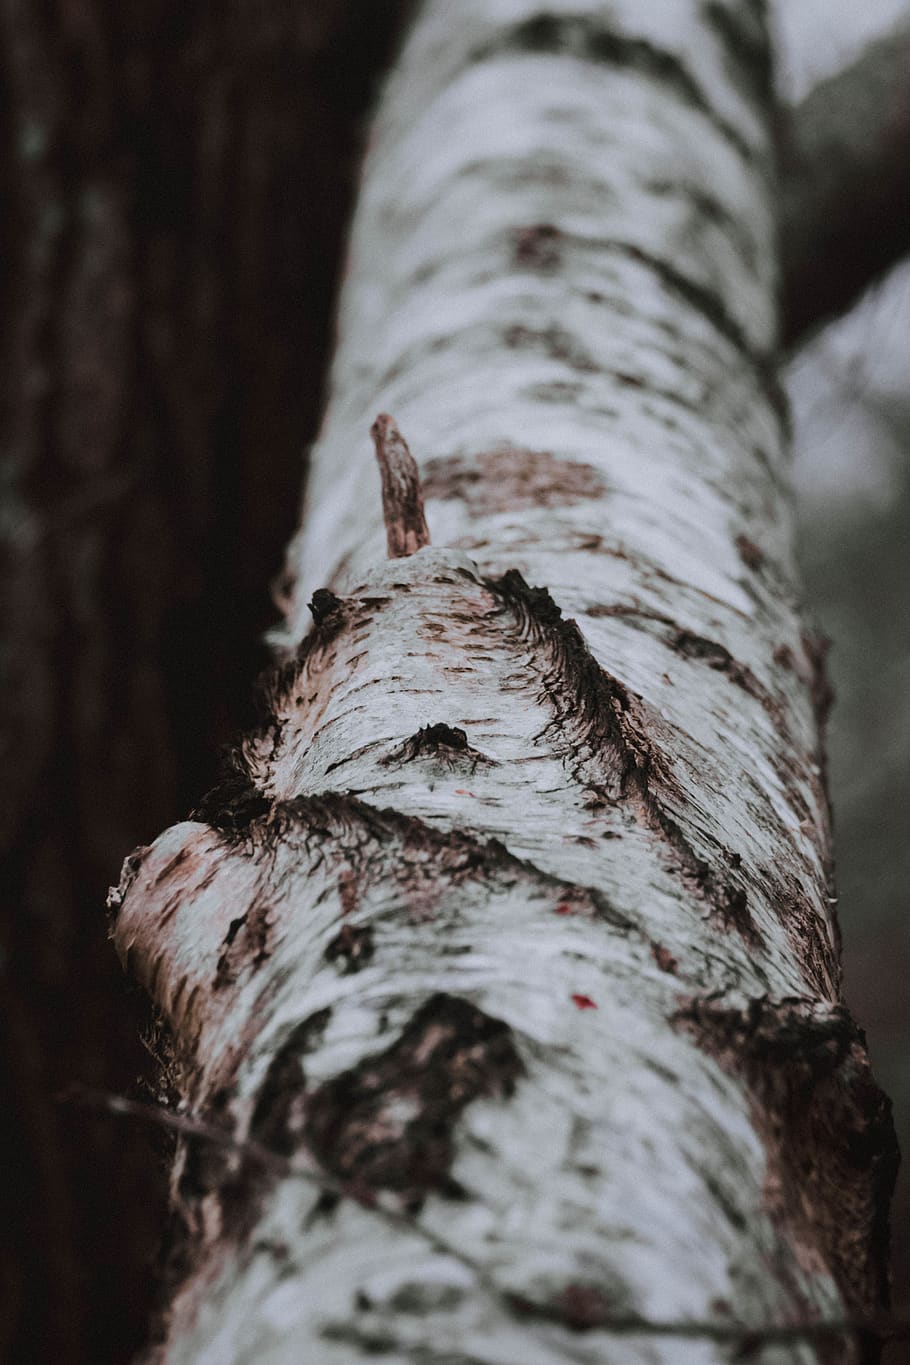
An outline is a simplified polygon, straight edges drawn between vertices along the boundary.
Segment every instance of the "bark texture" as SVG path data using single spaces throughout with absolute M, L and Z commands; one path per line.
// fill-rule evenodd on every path
M 800 620 L 786 470 L 786 415 L 774 375 L 776 262 L 769 64 L 762 7 L 747 0 L 537 4 L 528 0 L 427 0 L 389 87 L 371 141 L 349 259 L 330 402 L 288 575 L 294 583 L 261 724 L 197 814 L 130 858 L 112 902 L 115 945 L 173 1028 L 183 1108 L 224 1140 L 182 1139 L 172 1181 L 185 1236 L 158 1353 L 167 1362 L 441 1361 L 490 1365 L 728 1360 L 747 1343 L 767 1361 L 859 1360 L 857 1334 L 814 1334 L 808 1324 L 877 1312 L 887 1299 L 886 1206 L 895 1159 L 887 1104 L 871 1077 L 862 1036 L 842 1005 L 819 724 L 828 701 L 821 650 Z M 407 518 L 382 507 L 368 433 L 376 413 L 393 413 L 421 469 L 431 545 L 384 560 Z

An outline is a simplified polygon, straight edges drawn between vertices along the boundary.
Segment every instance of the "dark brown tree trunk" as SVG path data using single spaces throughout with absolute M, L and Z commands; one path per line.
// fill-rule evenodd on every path
M 218 743 L 236 727 L 257 659 L 257 637 L 272 615 L 267 589 L 295 520 L 303 448 L 315 432 L 326 333 L 363 114 L 405 4 L 389 0 L 363 8 L 348 0 L 260 5 L 151 0 L 7 0 L 0 9 L 0 310 L 4 683 L 2 1002 L 5 1082 L 2 1133 L 7 1208 L 0 1224 L 0 1358 L 72 1361 L 123 1360 L 139 1344 L 163 1199 L 144 1132 L 55 1104 L 54 1093 L 72 1080 L 111 1090 L 130 1088 L 148 1060 L 137 1039 L 145 1006 L 127 996 L 103 925 L 103 892 L 122 851 L 180 815 L 208 784 Z

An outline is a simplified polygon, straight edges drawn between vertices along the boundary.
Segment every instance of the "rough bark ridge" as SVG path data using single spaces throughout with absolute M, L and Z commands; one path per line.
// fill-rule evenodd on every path
M 112 903 L 116 947 L 171 1022 L 181 1063 L 183 1105 L 232 1141 L 180 1145 L 172 1188 L 186 1230 L 180 1278 L 161 1332 L 160 1357 L 174 1362 L 420 1360 L 533 1363 L 678 1360 L 682 1334 L 688 1362 L 726 1361 L 748 1338 L 766 1361 L 857 1360 L 856 1334 L 813 1335 L 799 1326 L 877 1311 L 887 1296 L 885 1209 L 894 1160 L 887 1105 L 871 1078 L 861 1035 L 842 1008 L 818 722 L 827 700 L 818 649 L 799 622 L 787 496 L 785 416 L 773 372 L 776 279 L 766 40 L 757 3 L 535 4 L 533 0 L 428 0 L 377 118 L 353 235 L 330 405 L 289 575 L 297 580 L 260 726 L 198 813 L 129 859 Z M 394 413 L 422 470 L 431 545 L 383 562 L 396 514 L 383 523 L 368 433 L 377 411 Z

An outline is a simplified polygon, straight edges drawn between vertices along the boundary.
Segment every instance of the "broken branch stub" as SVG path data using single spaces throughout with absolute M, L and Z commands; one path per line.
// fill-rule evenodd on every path
M 393 418 L 387 414 L 379 414 L 371 429 L 381 476 L 383 512 L 387 535 L 388 558 L 399 558 L 408 556 L 431 543 L 425 516 L 423 498 L 417 465 Z

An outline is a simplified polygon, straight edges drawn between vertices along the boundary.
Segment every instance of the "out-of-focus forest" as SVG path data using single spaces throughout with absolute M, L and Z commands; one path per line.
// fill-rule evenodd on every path
M 307 447 L 317 432 L 332 336 L 332 309 L 369 110 L 412 0 L 44 0 L 12 0 L 0 8 L 0 592 L 3 607 L 0 982 L 0 1361 L 127 1362 L 143 1342 L 166 1241 L 165 1134 L 87 1103 L 88 1092 L 158 1099 L 165 1040 L 106 943 L 104 895 L 126 853 L 187 813 L 216 778 L 219 748 L 249 722 L 253 678 L 266 661 L 261 635 L 274 620 L 284 546 L 294 529 Z M 895 268 L 846 317 L 816 334 L 789 358 L 800 540 L 810 611 L 832 641 L 828 670 L 837 696 L 827 732 L 848 1002 L 867 1031 L 879 1080 L 893 1098 L 899 1138 L 910 1149 L 910 933 L 906 925 L 910 855 L 910 263 Z M 779 86 L 790 103 L 857 57 L 868 41 L 910 13 L 909 0 L 776 0 Z M 894 1205 L 895 1309 L 910 1313 L 910 1177 L 901 1176 Z M 886 1349 L 888 1365 L 910 1358 L 906 1342 Z
M 786 374 L 794 421 L 794 475 L 799 523 L 798 542 L 810 611 L 831 645 L 826 667 L 836 698 L 826 728 L 847 1001 L 866 1031 L 878 1079 L 893 1101 L 896 1131 L 905 1156 L 891 1211 L 895 1309 L 910 1312 L 910 1027 L 910 261 L 897 266 L 869 290 L 847 316 L 827 326 L 792 356 Z M 853 60 L 868 42 L 910 16 L 908 0 L 871 0 L 862 7 L 819 0 L 777 0 L 778 88 L 792 104 Z M 910 1360 L 910 1343 L 903 1341 L 886 1349 L 888 1365 Z

